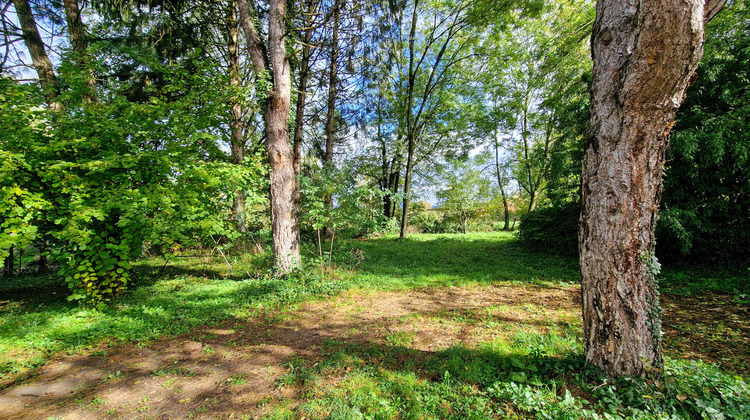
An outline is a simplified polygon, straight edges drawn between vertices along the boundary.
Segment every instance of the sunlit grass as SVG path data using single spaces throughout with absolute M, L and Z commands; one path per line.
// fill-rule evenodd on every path
M 55 296 L 35 295 L 23 295 L 11 305 L 6 305 L 0 313 L 0 373 L 7 379 L 34 368 L 56 352 L 76 352 L 89 349 L 104 342 L 134 342 L 142 345 L 162 336 L 172 336 L 187 332 L 200 325 L 210 324 L 231 318 L 245 318 L 286 304 L 339 292 L 344 285 L 312 277 L 294 276 L 284 279 L 266 276 L 235 278 L 222 261 L 214 261 L 212 266 L 206 265 L 197 271 L 188 261 L 178 261 L 161 273 L 149 276 L 142 274 L 139 282 L 132 286 L 125 296 L 109 307 L 101 310 L 90 309 L 67 301 L 63 292 L 58 292 Z M 156 268 L 164 266 L 164 260 L 146 260 L 140 267 L 141 274 L 151 272 Z
M 367 259 L 357 268 L 358 274 L 356 283 L 370 289 L 383 289 L 394 290 L 425 287 L 461 286 L 502 283 L 555 285 L 576 283 L 579 278 L 577 260 L 569 258 L 542 254 L 527 250 L 517 243 L 513 232 L 493 232 L 489 233 L 471 233 L 463 235 L 447 234 L 434 234 L 416 235 L 403 239 L 388 237 L 362 242 L 348 242 L 342 246 L 361 248 Z
M 146 345 L 162 336 L 170 337 L 229 319 L 249 319 L 261 313 L 281 323 L 298 302 L 328 297 L 348 289 L 347 296 L 453 287 L 479 291 L 512 285 L 530 297 L 470 308 L 438 308 L 397 318 L 397 328 L 385 332 L 380 339 L 362 339 L 368 332 L 353 327 L 340 337 L 326 342 L 314 361 L 294 357 L 285 366 L 287 372 L 276 385 L 300 389 L 297 400 L 270 403 L 269 418 L 457 418 L 525 418 L 576 419 L 607 415 L 611 418 L 659 418 L 660 413 L 678 418 L 702 416 L 717 410 L 727 418 L 750 417 L 750 391 L 744 380 L 699 362 L 668 360 L 664 378 L 659 380 L 610 381 L 584 363 L 578 305 L 555 307 L 533 299 L 538 290 L 570 289 L 579 279 L 576 259 L 532 252 L 519 245 L 511 232 L 463 235 L 418 235 L 402 240 L 390 236 L 366 241 L 338 241 L 332 258 L 338 268 L 322 277 L 316 267 L 284 279 L 267 275 L 268 256 L 230 256 L 231 270 L 221 258 L 182 258 L 167 262 L 160 259 L 143 260 L 137 269 L 138 276 L 125 295 L 108 309 L 94 310 L 65 301 L 66 292 L 51 278 L 8 281 L 0 287 L 0 372 L 5 386 L 61 352 L 84 352 L 110 341 Z M 430 350 L 420 349 L 420 327 L 459 334 L 470 328 L 476 340 Z M 701 287 L 691 271 L 667 271 L 667 284 L 676 289 L 686 283 L 692 292 L 725 284 L 719 279 Z M 365 261 L 357 260 L 351 249 L 361 249 Z M 236 376 L 231 381 L 239 386 L 247 378 Z M 354 304 L 352 318 L 364 309 Z

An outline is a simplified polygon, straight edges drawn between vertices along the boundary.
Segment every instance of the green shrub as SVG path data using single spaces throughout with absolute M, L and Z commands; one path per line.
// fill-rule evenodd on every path
M 413 227 L 421 233 L 445 233 L 446 228 L 444 222 L 445 217 L 443 212 L 436 210 L 423 210 L 415 212 L 409 219 L 409 225 Z
M 580 203 L 575 202 L 563 204 L 559 206 L 539 208 L 527 214 L 522 218 L 519 228 L 518 235 L 522 242 L 531 248 L 543 250 L 565 255 L 576 255 L 578 248 L 578 224 L 580 209 Z

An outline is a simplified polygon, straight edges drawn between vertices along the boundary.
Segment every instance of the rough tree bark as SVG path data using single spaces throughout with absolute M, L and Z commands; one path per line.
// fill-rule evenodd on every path
M 585 355 L 587 362 L 600 367 L 610 376 L 643 375 L 650 367 L 661 368 L 662 352 L 659 300 L 653 264 L 654 232 L 660 196 L 664 152 L 677 109 L 683 101 L 686 89 L 702 55 L 705 23 L 721 9 L 726 0 L 599 0 L 592 39 L 593 70 L 591 117 L 586 139 L 582 181 L 582 206 L 579 244 L 582 282 Z
M 264 116 L 266 128 L 266 147 L 271 168 L 270 179 L 271 212 L 274 266 L 279 273 L 288 273 L 300 265 L 300 242 L 298 208 L 299 185 L 294 171 L 294 155 L 289 135 L 289 126 L 287 120 L 290 111 L 291 83 L 289 58 L 286 53 L 285 39 L 286 35 L 286 2 L 282 0 L 271 0 L 269 4 L 268 19 L 268 44 L 266 49 L 250 17 L 254 14 L 253 8 L 248 0 L 238 0 L 243 30 L 246 36 L 248 51 L 257 77 L 262 78 L 270 74 L 271 88 L 267 93 L 264 107 Z
M 13 0 L 14 5 L 18 19 L 22 29 L 24 42 L 30 54 L 33 65 L 38 75 L 43 91 L 51 109 L 56 111 L 60 111 L 64 110 L 64 106 L 57 100 L 60 94 L 60 90 L 56 76 L 50 59 L 46 52 L 44 44 L 40 35 L 28 0 Z

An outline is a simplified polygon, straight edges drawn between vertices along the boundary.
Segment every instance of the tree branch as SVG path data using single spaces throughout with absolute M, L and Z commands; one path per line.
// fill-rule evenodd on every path
M 726 0 L 707 0 L 704 9 L 704 23 L 707 23 L 715 17 L 722 9 L 726 5 Z

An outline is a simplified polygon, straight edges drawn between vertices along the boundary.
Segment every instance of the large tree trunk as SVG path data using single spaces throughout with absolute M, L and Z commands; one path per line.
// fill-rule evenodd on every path
M 86 38 L 79 5 L 78 0 L 64 0 L 63 3 L 68 27 L 68 31 L 73 50 L 77 55 L 78 65 L 79 69 L 86 74 L 86 82 L 87 88 L 82 96 L 85 102 L 90 104 L 96 102 L 96 85 L 95 76 L 90 64 L 88 49 L 88 43 Z
M 19 22 L 22 28 L 24 41 L 26 46 L 29 51 L 33 65 L 39 77 L 40 83 L 51 109 L 57 111 L 63 110 L 64 106 L 58 100 L 60 90 L 52 64 L 46 52 L 45 47 L 40 35 L 31 9 L 28 0 L 13 0 Z
M 271 168 L 270 179 L 271 212 L 274 266 L 279 273 L 288 273 L 300 265 L 299 205 L 299 187 L 294 168 L 294 155 L 289 136 L 289 126 L 287 120 L 290 109 L 291 88 L 290 63 L 286 51 L 285 39 L 286 35 L 286 2 L 282 0 L 270 0 L 268 15 L 268 45 L 267 52 L 254 24 L 253 9 L 248 0 L 238 0 L 242 24 L 246 37 L 248 51 L 257 77 L 262 77 L 270 71 L 273 85 L 265 102 L 264 116 L 266 128 L 266 147 Z M 270 62 L 266 63 L 266 51 Z
M 277 270 L 282 273 L 289 272 L 300 265 L 300 241 L 298 211 L 299 195 L 299 187 L 294 168 L 294 154 L 290 140 L 288 118 L 290 109 L 291 87 L 290 64 L 286 51 L 285 39 L 286 29 L 286 2 L 282 0 L 270 0 L 268 37 L 270 63 L 273 75 L 273 89 L 268 98 L 265 111 L 267 148 L 271 169 L 271 210 L 274 264 Z
M 650 367 L 660 368 L 662 364 L 661 315 L 653 261 L 654 233 L 662 179 L 663 155 L 676 111 L 684 99 L 686 89 L 702 55 L 705 22 L 714 15 L 722 1 L 711 0 L 705 9 L 703 0 L 669 0 L 647 1 L 599 0 L 597 4 L 597 14 L 592 41 L 594 64 L 591 98 L 592 103 L 590 125 L 587 132 L 582 180 L 582 207 L 579 244 L 582 282 L 585 355 L 587 362 L 600 367 L 609 375 L 641 375 Z
M 245 145 L 243 111 L 241 101 L 239 97 L 240 78 L 239 59 L 238 24 L 236 6 L 235 2 L 231 1 L 227 4 L 226 27 L 226 36 L 230 81 L 233 90 L 230 105 L 231 155 L 232 164 L 243 165 Z M 245 215 L 245 191 L 240 187 L 235 190 L 234 208 L 235 222 L 236 229 L 243 234 L 247 231 Z

